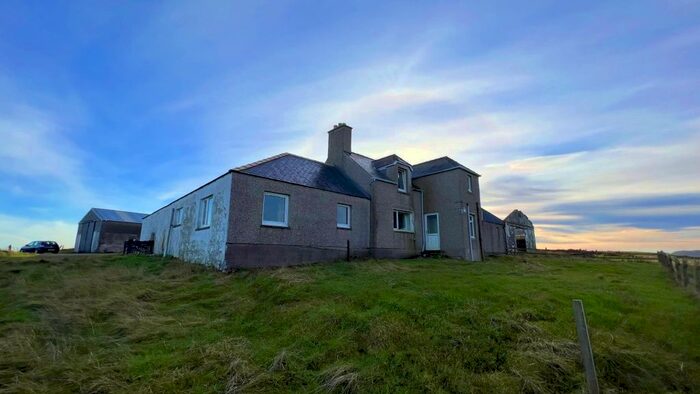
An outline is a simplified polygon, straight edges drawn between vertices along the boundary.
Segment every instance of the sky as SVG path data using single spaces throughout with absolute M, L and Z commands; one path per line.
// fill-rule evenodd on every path
M 234 167 L 285 151 L 325 161 L 328 129 L 341 121 L 353 126 L 353 151 L 377 158 L 394 152 L 413 164 L 447 155 L 481 174 L 482 206 L 503 218 L 515 208 L 524 211 L 535 224 L 539 248 L 643 251 L 700 249 L 700 2 L 683 0 L 619 2 L 577 1 L 480 2 L 330 1 L 135 1 L 41 2 L 5 0 L 0 7 L 0 249 L 39 239 L 51 239 L 72 248 L 78 222 L 92 206 L 149 213 Z

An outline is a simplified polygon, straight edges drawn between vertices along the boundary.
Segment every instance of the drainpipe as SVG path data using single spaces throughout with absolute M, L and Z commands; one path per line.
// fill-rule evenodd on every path
M 481 226 L 482 212 L 481 207 L 479 202 L 476 203 L 477 213 L 477 217 L 475 221 L 475 226 L 477 226 L 478 230 L 479 243 L 480 249 L 480 261 L 484 262 L 484 251 L 482 237 Z
M 467 236 L 469 241 L 470 261 L 474 261 L 473 244 L 472 245 L 471 229 L 469 225 L 470 212 L 470 208 L 468 203 L 466 204 L 467 214 Z
M 163 252 L 163 258 L 166 257 L 169 247 L 170 236 L 171 236 L 172 225 L 174 214 L 174 208 L 171 213 L 171 217 L 169 221 L 168 231 L 167 233 L 166 240 Z
M 421 198 L 421 226 L 423 237 L 422 235 L 423 240 L 422 245 L 422 252 L 425 252 L 426 248 L 426 234 L 425 223 L 426 225 L 424 218 L 425 218 L 424 213 L 424 194 L 422 189 L 420 190 Z

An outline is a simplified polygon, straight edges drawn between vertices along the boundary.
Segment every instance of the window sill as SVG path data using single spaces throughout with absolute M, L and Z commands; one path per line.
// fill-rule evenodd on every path
M 394 232 L 400 233 L 415 234 L 415 230 L 406 230 L 394 229 L 393 228 Z
M 206 230 L 210 228 L 212 226 L 202 226 L 204 227 L 199 227 L 194 230 L 197 231 Z
M 350 227 L 337 226 L 337 229 L 342 230 L 352 230 L 352 228 Z
M 289 229 L 291 228 L 287 225 L 266 224 L 261 224 L 261 227 L 267 228 L 282 229 Z

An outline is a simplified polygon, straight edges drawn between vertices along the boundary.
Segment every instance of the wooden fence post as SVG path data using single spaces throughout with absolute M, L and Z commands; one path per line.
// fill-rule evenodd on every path
M 587 390 L 589 394 L 599 394 L 599 388 L 590 339 L 588 332 L 587 324 L 583 305 L 581 300 L 575 299 L 573 302 L 573 307 L 579 343 L 581 351 L 582 362 L 584 366 L 587 385 Z

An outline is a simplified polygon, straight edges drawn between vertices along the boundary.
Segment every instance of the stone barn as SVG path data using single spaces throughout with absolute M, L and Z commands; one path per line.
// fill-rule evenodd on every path
M 83 218 L 79 223 L 74 250 L 77 253 L 97 253 L 122 252 L 125 240 L 133 239 L 138 239 L 141 231 L 142 221 L 147 214 L 97 208 L 92 208 Z
M 481 224 L 484 255 L 493 255 L 506 254 L 507 252 L 505 225 L 504 221 L 488 211 L 482 208 L 481 211 L 482 213 Z
M 518 210 L 514 210 L 504 219 L 507 247 L 509 253 L 524 252 L 536 251 L 536 244 L 534 227 L 532 223 L 524 213 Z

